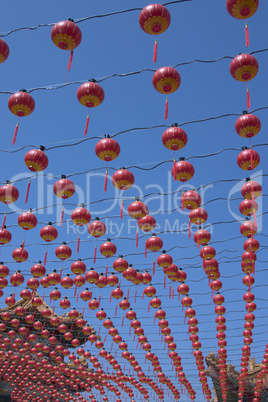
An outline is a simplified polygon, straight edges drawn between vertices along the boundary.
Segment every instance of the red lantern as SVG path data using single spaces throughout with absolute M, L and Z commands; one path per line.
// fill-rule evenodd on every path
M 114 186 L 116 188 L 120 190 L 126 190 L 130 188 L 131 188 L 134 183 L 134 178 L 133 174 L 129 171 L 123 168 L 121 168 L 114 173 L 112 177 L 112 183 Z
M 37 219 L 35 215 L 30 211 L 32 211 L 31 209 L 27 212 L 23 213 L 19 215 L 18 219 L 18 223 L 21 228 L 25 230 L 30 230 L 36 227 L 37 223 Z
M 54 25 L 51 31 L 51 38 L 54 44 L 59 48 L 63 50 L 69 50 L 71 51 L 68 65 L 67 70 L 67 74 L 71 67 L 73 55 L 73 50 L 78 47 L 82 40 L 82 36 L 81 32 L 79 28 L 71 18 L 67 21 L 60 21 Z M 67 82 L 67 75 L 66 80 Z
M 111 296 L 112 297 L 116 299 L 121 299 L 123 296 L 123 291 L 119 288 L 117 288 L 113 290 L 112 289 Z
M 66 245 L 66 241 L 65 243 L 64 241 L 62 245 L 57 247 L 55 251 L 55 253 L 56 257 L 60 259 L 62 261 L 64 261 L 70 258 L 72 254 L 72 251 L 70 247 Z
M 240 203 L 239 208 L 240 213 L 241 213 L 246 216 L 250 216 L 255 215 L 258 209 L 258 205 L 257 202 L 251 199 L 245 199 Z
M 26 92 L 26 90 L 19 90 L 21 91 L 15 93 L 11 95 L 8 101 L 8 107 L 11 112 L 15 115 L 18 116 L 18 122 L 16 126 L 13 138 L 12 144 L 14 145 L 15 143 L 18 130 L 19 122 L 19 118 L 22 117 L 30 115 L 33 111 L 35 107 L 35 103 L 34 100 L 31 95 Z
M 115 254 L 117 250 L 115 245 L 112 243 L 111 243 L 109 238 L 108 237 L 107 242 L 103 243 L 100 247 L 100 253 L 107 258 L 111 257 Z
M 28 169 L 33 172 L 37 172 L 42 171 L 46 169 L 48 165 L 48 158 L 44 152 L 45 148 L 46 147 L 40 146 L 40 149 L 33 149 L 27 152 L 24 157 L 24 161 Z
M 237 120 L 235 124 L 235 129 L 238 134 L 239 135 L 244 138 L 251 138 L 259 133 L 259 132 L 261 128 L 261 123 L 260 119 L 256 116 L 252 114 L 248 114 L 245 110 L 242 116 L 240 116 Z
M 245 251 L 250 252 L 254 251 L 254 252 L 258 250 L 259 248 L 259 243 L 256 239 L 250 238 L 249 239 L 245 241 L 243 246 Z
M 240 225 L 240 231 L 242 235 L 249 238 L 254 236 L 253 235 L 257 232 L 257 226 L 254 222 L 250 221 L 246 218 L 246 221 Z
M 205 260 L 210 260 L 214 258 L 216 254 L 216 252 L 214 248 L 210 246 L 207 246 L 203 247 L 200 251 L 200 257 Z
M 143 231 L 146 232 L 152 231 L 155 228 L 156 224 L 156 219 L 149 215 L 147 215 L 140 219 L 139 219 L 137 223 L 139 228 Z
M 106 233 L 106 228 L 105 224 L 100 221 L 98 217 L 97 218 L 96 216 L 95 221 L 91 222 L 88 227 L 88 231 L 90 235 L 96 238 L 98 238 L 102 236 Z
M 208 244 L 211 238 L 211 237 L 210 233 L 206 230 L 202 229 L 199 227 L 197 231 L 195 232 L 194 237 L 193 236 L 195 242 L 197 243 L 199 249 L 199 245 L 206 246 L 204 245 Z
M 39 278 L 45 275 L 46 271 L 45 267 L 42 264 L 41 266 L 41 261 L 37 262 L 39 263 L 33 265 L 31 268 L 31 274 L 32 274 L 34 278 Z
M 21 271 L 17 271 L 17 272 L 11 275 L 10 278 L 10 282 L 14 287 L 21 286 L 19 285 L 23 284 L 24 280 L 24 276 L 19 272 Z
M 170 24 L 171 19 L 170 14 L 166 7 L 159 4 L 152 4 L 145 7 L 141 12 L 139 16 L 139 23 L 141 28 L 148 34 L 153 35 L 157 35 L 162 33 L 166 31 Z M 157 39 L 155 40 L 154 53 L 153 62 L 156 62 L 157 58 Z
M 53 301 L 59 300 L 61 296 L 61 292 L 56 288 L 55 290 L 51 291 L 49 297 L 50 295 L 51 300 L 55 300 Z
M 55 195 L 60 198 L 65 199 L 70 198 L 75 192 L 75 186 L 73 182 L 70 180 L 68 178 L 67 180 L 65 175 L 62 175 L 60 180 L 59 180 L 54 184 L 53 189 Z
M 163 67 L 159 69 L 153 74 L 152 82 L 155 89 L 159 92 L 166 95 L 170 94 L 174 92 L 179 88 L 181 81 L 181 79 L 179 73 L 174 68 L 170 67 Z M 168 115 L 168 99 L 166 99 L 165 116 L 165 120 L 167 119 Z
M 246 199 L 255 199 L 259 197 L 262 193 L 262 189 L 261 185 L 257 182 L 256 181 L 252 181 L 248 178 L 247 177 L 247 182 L 242 186 L 241 191 L 242 196 Z
M 161 268 L 165 268 L 170 266 L 173 262 L 173 260 L 171 256 L 167 254 L 165 250 L 163 250 L 163 254 L 158 257 L 157 259 L 157 263 Z
M 18 198 L 19 196 L 19 192 L 16 187 L 10 184 L 10 181 L 7 180 L 5 185 L 1 186 L 0 189 L 0 201 L 6 204 L 10 204 L 15 202 Z
M 138 220 L 144 217 L 148 214 L 148 208 L 146 204 L 140 201 L 139 202 L 139 198 L 136 198 L 136 201 L 133 202 L 129 205 L 128 210 L 128 214 L 133 218 Z
M 177 124 L 172 124 L 172 126 L 166 130 L 164 132 L 162 136 L 162 142 L 165 147 L 171 150 L 176 151 L 181 149 L 184 148 L 187 143 L 188 139 L 186 132 L 182 129 L 177 126 Z
M 244 170 L 252 170 L 256 168 L 259 165 L 260 161 L 260 157 L 258 153 L 254 150 L 250 148 L 249 150 L 247 147 L 243 147 L 242 150 L 243 148 L 242 152 L 240 152 L 237 158 L 237 163 L 240 168 Z
M 0 40 L 0 63 L 2 63 L 8 58 L 9 54 L 9 48 L 5 41 L 1 39 Z
M 147 297 L 151 297 L 155 296 L 156 292 L 156 289 L 152 286 L 151 285 L 147 287 L 144 290 L 144 295 L 149 296 Z
M 152 281 L 152 277 L 147 271 L 142 274 L 143 278 L 143 282 L 141 283 L 146 284 L 147 284 L 151 282 Z
M 90 271 L 87 272 L 85 276 L 85 278 L 88 283 L 96 283 L 99 279 L 99 274 L 91 268 Z
M 52 285 L 58 285 L 60 283 L 61 279 L 60 275 L 55 271 L 57 270 L 53 270 L 53 272 L 48 275 L 47 278 L 47 279 L 49 286 Z M 44 279 L 45 278 L 41 278 L 43 279 L 40 282 Z
M 96 145 L 95 148 L 95 152 L 98 157 L 102 160 L 103 160 L 107 162 L 114 160 L 119 156 L 120 152 L 120 147 L 118 143 L 113 139 L 111 139 L 109 135 L 106 135 L 104 139 L 100 140 Z
M 104 92 L 102 88 L 99 84 L 96 83 L 96 80 L 92 79 L 87 82 L 83 84 L 78 88 L 77 93 L 77 98 L 80 103 L 84 106 L 90 108 L 98 106 L 103 102 L 104 98 Z M 89 122 L 89 114 L 88 114 L 85 128 L 84 133 L 85 136 L 87 133 L 88 126 Z
M 0 265 L 0 278 L 6 278 L 9 274 L 9 270 L 7 266 L 3 265 L 3 262 L 1 262 Z
M 189 216 L 189 220 L 193 223 L 197 225 L 200 225 L 207 221 L 208 216 L 206 211 L 202 208 L 197 208 L 197 209 L 190 211 Z
M 114 261 L 113 263 L 113 267 L 116 272 L 122 273 L 126 271 L 128 267 L 128 263 L 125 259 L 124 260 L 122 255 L 119 255 L 119 258 Z
M 173 178 L 179 181 L 184 182 L 188 181 L 189 180 L 193 177 L 194 173 L 194 168 L 190 162 L 185 161 L 185 158 L 181 157 L 179 162 L 174 163 L 172 169 L 172 174 Z
M 25 262 L 28 258 L 28 252 L 23 248 L 21 247 L 14 250 L 13 250 L 12 254 L 12 258 L 17 262 L 22 263 L 20 262 Z
M 149 250 L 149 251 L 156 252 L 161 250 L 163 246 L 163 241 L 158 237 L 154 234 L 153 236 L 146 240 L 145 248 Z
M 9 243 L 11 241 L 12 237 L 11 233 L 6 229 L 6 226 L 4 226 L 3 229 L 0 229 L 0 245 L 4 245 Z
M 64 309 L 68 309 L 69 308 L 71 304 L 69 300 L 65 297 L 65 298 L 60 301 L 60 307 Z
M 58 233 L 57 229 L 53 227 L 51 222 L 49 222 L 48 225 L 43 227 L 40 231 L 40 236 L 44 241 L 49 242 L 53 241 L 57 238 L 58 234 Z
M 255 57 L 251 55 L 247 54 L 240 54 L 233 59 L 230 65 L 230 72 L 233 78 L 234 78 L 239 81 L 245 82 L 250 80 L 252 79 L 257 75 L 259 67 L 258 63 Z
M 89 211 L 88 210 L 84 208 L 84 204 L 81 204 L 80 207 L 72 211 L 71 215 L 71 219 L 73 222 L 74 223 L 79 226 L 83 226 L 89 223 L 91 219 L 91 215 Z
M 72 287 L 74 282 L 73 281 L 69 276 L 67 273 L 67 276 L 62 278 L 60 282 L 61 286 L 65 289 L 68 289 Z
M 85 273 L 86 269 L 86 265 L 80 260 L 82 259 L 78 259 L 78 260 L 72 263 L 71 266 L 71 270 L 73 274 L 77 275 L 81 275 Z
M 184 192 L 181 197 L 182 209 L 182 210 L 185 208 L 189 210 L 197 209 L 201 204 L 201 198 L 199 194 L 195 191 L 191 190 Z

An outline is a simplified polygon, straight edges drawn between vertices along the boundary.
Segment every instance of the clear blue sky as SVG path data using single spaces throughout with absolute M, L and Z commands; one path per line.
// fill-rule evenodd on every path
M 85 21 L 79 24 L 82 34 L 82 42 L 75 51 L 68 82 L 103 78 L 112 74 L 159 68 L 195 60 L 211 60 L 267 48 L 266 31 L 268 4 L 262 0 L 255 16 L 249 20 L 250 48 L 245 47 L 244 22 L 230 17 L 225 8 L 225 1 L 195 0 L 169 6 L 171 26 L 158 40 L 158 59 L 156 65 L 152 63 L 154 38 L 141 30 L 138 21 L 139 11 Z M 101 137 L 133 128 L 143 128 L 116 136 L 121 148 L 120 157 L 108 165 L 114 168 L 131 166 L 151 168 L 159 163 L 173 158 L 173 153 L 162 146 L 161 137 L 165 128 L 145 129 L 152 126 L 177 124 L 228 114 L 240 114 L 246 107 L 246 85 L 234 80 L 229 73 L 230 58 L 213 63 L 195 63 L 176 67 L 181 76 L 181 86 L 169 99 L 169 117 L 165 124 L 164 117 L 165 96 L 154 91 L 151 71 L 131 76 L 109 78 L 100 83 L 105 92 L 105 99 L 101 106 L 92 110 L 87 137 Z M 243 276 L 240 263 L 245 238 L 240 235 L 238 222 L 227 223 L 235 219 L 232 213 L 241 218 L 238 207 L 241 199 L 230 201 L 231 212 L 227 200 L 231 191 L 233 198 L 240 198 L 239 190 L 248 174 L 237 167 L 236 160 L 239 148 L 250 143 L 236 134 L 234 127 L 236 115 L 206 122 L 183 125 L 188 137 L 188 144 L 176 156 L 195 157 L 190 160 L 195 169 L 195 175 L 188 184 L 196 188 L 211 183 L 216 183 L 206 188 L 203 198 L 212 228 L 212 241 L 217 252 L 226 303 L 228 361 L 239 367 L 240 363 L 245 310 Z M 57 48 L 50 39 L 51 27 L 42 27 L 35 30 L 23 30 L 2 38 L 9 44 L 10 56 L 1 66 L 0 103 L 1 150 L 12 150 L 30 145 L 54 146 L 72 144 L 82 139 L 87 111 L 77 100 L 76 94 L 79 84 L 74 84 L 55 90 L 36 90 L 31 93 L 37 106 L 31 116 L 21 119 L 16 145 L 12 148 L 12 136 L 17 119 L 7 108 L 8 95 L 1 92 L 64 84 L 69 53 Z M 57 220 L 56 198 L 52 191 L 53 184 L 62 173 L 68 175 L 98 168 L 101 175 L 81 174 L 70 178 L 79 188 L 79 197 L 75 194 L 66 204 L 65 219 L 70 219 L 69 213 L 83 198 L 93 216 L 100 216 L 110 230 L 106 237 L 114 238 L 118 229 L 123 224 L 119 238 L 114 239 L 118 254 L 129 255 L 126 259 L 137 269 L 151 271 L 154 256 L 151 252 L 144 260 L 144 237 L 140 239 L 138 252 L 135 247 L 135 222 L 125 213 L 122 222 L 119 217 L 122 193 L 116 192 L 109 180 L 107 194 L 103 192 L 105 164 L 95 156 L 96 138 L 79 145 L 48 150 L 49 165 L 45 172 L 46 176 L 32 181 L 27 207 L 39 208 L 37 228 L 26 234 L 26 246 L 30 260 L 19 266 L 13 262 L 11 255 L 13 249 L 23 241 L 24 232 L 17 226 L 17 213 L 7 217 L 7 224 L 13 236 L 11 243 L 0 250 L 2 258 L 12 273 L 21 268 L 28 280 L 33 262 L 44 259 L 45 247 L 39 235 L 40 228 L 48 222 Z M 31 0 L 24 2 L 15 1 L 2 3 L 0 22 L 0 32 L 4 33 L 19 27 L 31 27 L 41 24 L 53 23 L 70 18 L 77 20 L 84 17 L 148 5 L 144 0 L 75 2 L 68 0 L 38 2 Z M 185 233 L 161 233 L 164 249 L 169 250 L 176 264 L 184 269 L 188 276 L 187 281 L 199 323 L 199 334 L 204 356 L 217 348 L 215 314 L 210 292 L 196 245 Z M 175 297 L 172 303 L 168 296 L 169 283 L 164 290 L 162 270 L 158 266 L 153 282 L 162 301 L 185 373 L 197 394 L 197 401 L 203 398 L 190 342 L 175 285 Z M 267 340 L 267 273 L 265 269 L 267 261 L 267 218 L 264 214 L 258 221 L 260 231 L 257 237 L 261 245 L 256 266 L 255 285 L 252 290 L 255 295 L 257 305 L 255 326 L 253 333 L 252 356 L 261 362 Z M 154 353 L 158 355 L 164 373 L 177 385 L 169 359 L 158 332 L 157 323 L 153 324 L 153 310 L 147 311 L 148 298 L 142 303 L 143 285 L 130 285 L 130 301 L 141 322 Z M 124 193 L 124 198 L 158 192 L 167 194 L 182 189 L 179 182 L 174 183 L 170 176 L 172 162 L 168 162 L 148 171 L 132 168 L 136 186 Z M 188 224 L 187 212 L 181 213 L 179 197 L 174 194 L 144 198 L 150 211 L 158 211 L 154 217 L 160 225 L 158 233 L 177 226 L 184 230 Z M 258 76 L 249 83 L 252 110 L 267 106 L 267 51 L 255 54 L 260 66 Z M 15 153 L 1 152 L 0 181 L 29 177 L 23 158 L 29 147 Z M 259 146 L 261 162 L 256 170 L 264 195 L 259 205 L 261 213 L 267 212 L 266 205 L 267 186 L 266 169 L 267 146 Z M 144 365 L 144 350 L 138 350 L 125 320 L 126 327 L 120 328 L 120 333 L 147 375 L 148 364 Z M 77 257 L 76 250 L 77 233 L 65 222 L 57 240 L 71 242 L 73 262 Z M 115 300 L 109 304 L 110 288 L 100 290 L 94 286 L 93 295 L 102 297 L 101 306 L 114 318 Z M 81 236 L 80 259 L 92 257 L 95 243 L 85 232 Z M 262 123 L 261 133 L 252 140 L 253 145 L 266 143 L 267 113 L 266 109 L 256 112 Z M 61 264 L 54 255 L 55 244 L 50 244 L 46 271 L 60 270 Z M 20 211 L 25 209 L 24 200 L 27 180 L 16 184 L 21 194 L 16 206 Z M 97 329 L 101 325 L 100 335 L 104 338 L 107 333 L 92 311 L 86 319 Z M 98 255 L 96 270 L 104 273 L 106 261 Z M 82 301 L 76 304 L 72 288 L 67 294 L 75 307 L 83 309 Z M 113 322 L 120 327 L 123 312 L 119 310 Z M 198 158 L 227 148 L 231 149 L 215 156 Z M 63 273 L 70 272 L 70 262 L 64 262 Z M 126 295 L 129 283 L 122 279 L 122 287 Z M 113 272 L 112 259 L 108 260 L 109 272 Z M 0 211 L 2 217 L 7 208 L 2 203 Z M 138 301 L 134 304 L 135 289 L 138 293 Z M 92 266 L 92 259 L 86 261 L 88 269 Z M 24 285 L 16 290 L 16 300 Z M 105 346 L 109 350 L 110 340 L 108 336 Z M 0 301 L 0 306 L 5 307 L 4 296 Z M 63 314 L 57 301 L 56 311 Z M 5 296 L 14 290 L 5 288 Z M 50 289 L 44 292 L 47 301 Z M 232 183 L 223 180 L 238 179 Z M 125 208 L 131 202 L 125 199 Z M 189 400 L 183 394 L 181 400 Z

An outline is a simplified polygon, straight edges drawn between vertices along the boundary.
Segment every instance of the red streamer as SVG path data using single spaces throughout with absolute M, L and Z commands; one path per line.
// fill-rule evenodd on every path
M 165 111 L 165 120 L 167 120 L 168 114 L 168 98 L 166 98 Z
M 148 314 L 150 310 L 150 303 L 149 301 L 148 308 Z
M 4 215 L 2 226 L 2 230 L 3 230 L 5 225 L 6 219 L 6 212 Z
M 124 321 L 124 315 L 122 318 L 122 322 L 121 327 L 123 327 Z
M 105 177 L 104 186 L 104 192 L 108 191 L 107 190 L 107 186 L 108 174 L 108 170 L 106 169 Z
M 44 258 L 44 267 L 46 265 L 47 259 L 47 255 L 48 251 L 46 250 Z
M 254 222 L 257 227 L 256 211 L 254 209 Z
M 108 269 L 108 263 L 106 266 L 105 278 L 107 279 Z
M 142 299 L 143 301 L 144 298 L 144 294 L 145 294 L 143 290 Z
M 246 22 L 245 27 L 245 35 L 246 47 L 249 47 L 249 34 L 248 25 Z
M 166 274 L 164 277 L 164 289 L 166 289 Z
M 188 231 L 188 237 L 191 238 L 191 222 L 189 218 Z
M 64 214 L 64 208 L 62 208 L 61 217 L 60 223 L 60 227 L 62 227 Z
M 129 287 L 127 290 L 127 302 L 129 299 Z
M 80 235 L 78 236 L 77 245 L 77 253 L 79 253 L 80 239 Z
M 61 266 L 60 275 L 60 281 L 62 277 L 62 272 L 63 268 Z
M 154 47 L 153 62 L 154 64 L 157 60 L 157 50 L 158 46 L 157 39 L 155 41 Z
M 115 311 L 115 317 L 117 314 L 117 306 L 116 304 Z
M 124 201 L 122 198 L 120 213 L 120 219 L 122 219 L 123 215 L 123 209 Z
M 30 184 L 31 182 L 29 179 L 27 186 L 26 194 L 24 203 L 26 204 L 28 199 L 29 192 L 30 188 Z
M 250 109 L 251 104 L 250 99 L 250 95 L 248 87 L 247 90 L 247 109 Z
M 89 121 L 90 117 L 89 119 L 89 113 L 87 116 L 86 123 L 84 131 L 84 137 L 86 135 L 88 130 Z
M 84 317 L 85 307 L 85 305 L 82 312 L 82 319 Z
M 137 289 L 135 292 L 134 303 L 136 303 L 137 291 Z
M 17 123 L 15 127 L 14 135 L 13 136 L 12 145 L 14 145 L 15 144 L 18 131 L 19 123 Z
M 176 160 L 174 157 L 173 164 L 173 178 L 175 182 L 176 180 Z
M 171 286 L 170 284 L 169 291 L 169 298 L 171 298 Z
M 145 241 L 145 258 L 147 258 L 147 245 Z
M 69 61 L 68 64 L 67 70 L 70 71 L 73 57 L 73 50 L 71 50 L 70 55 Z
M 155 259 L 153 262 L 153 277 L 155 274 Z
M 74 298 L 76 295 L 77 289 L 77 285 L 75 285 L 75 287 Z
M 138 238 L 139 234 L 138 233 L 138 228 L 136 231 L 136 249 L 138 246 Z
M 79 291 L 77 294 L 76 303 L 78 302 L 79 295 Z
M 97 245 L 95 245 L 94 254 L 94 261 L 93 261 L 95 265 L 96 261 L 96 257 L 97 249 Z
M 174 299 L 174 288 L 173 286 L 172 295 L 172 299 Z

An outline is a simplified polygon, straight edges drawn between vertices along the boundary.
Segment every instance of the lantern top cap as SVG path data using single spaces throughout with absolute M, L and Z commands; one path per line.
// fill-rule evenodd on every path
M 132 267 L 132 264 L 129 264 L 129 267 Z
M 51 226 L 52 224 L 52 222 L 48 222 L 48 226 Z
M 178 127 L 178 123 L 173 123 L 172 122 L 171 127 Z
M 68 21 L 74 22 L 74 19 L 70 18 L 68 18 Z
M 119 258 L 123 258 L 123 255 L 119 255 Z
M 98 221 L 99 219 L 99 217 L 95 217 L 95 220 Z
M 180 161 L 184 161 L 185 159 L 185 157 L 180 157 L 179 159 Z
M 96 79 L 92 78 L 87 81 L 90 82 L 96 83 L 97 82 Z
M 66 175 L 61 175 L 61 179 L 65 179 L 66 177 Z
M 66 245 L 66 242 L 62 242 L 63 245 Z
M 80 206 L 82 208 L 84 208 L 84 203 L 81 203 Z
M 109 134 L 105 134 L 104 137 L 106 138 L 110 138 L 110 135 Z
M 110 242 L 111 240 L 111 238 L 107 238 L 107 242 Z
M 39 150 L 44 151 L 45 149 L 45 147 L 41 145 L 40 144 Z
M 11 183 L 10 180 L 6 180 L 6 184 L 10 184 Z
M 247 146 L 243 146 L 242 148 L 241 146 L 242 151 L 247 150 L 249 148 Z
M 139 201 L 139 197 L 135 197 L 135 201 Z
M 248 111 L 244 110 L 242 113 L 243 115 L 248 114 Z
M 20 89 L 19 92 L 27 92 L 27 90 L 25 89 Z

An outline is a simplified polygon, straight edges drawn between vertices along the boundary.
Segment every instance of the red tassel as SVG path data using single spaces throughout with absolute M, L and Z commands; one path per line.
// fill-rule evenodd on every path
M 250 149 L 250 159 L 251 163 L 250 170 L 253 170 L 254 168 L 253 156 L 253 152 L 251 148 Z
M 76 300 L 76 304 L 78 302 L 79 294 L 79 292 L 78 292 Z
M 62 272 L 63 268 L 61 266 L 60 275 L 60 281 L 62 277 Z
M 31 182 L 29 179 L 27 187 L 25 200 L 24 202 L 26 205 L 28 198 L 30 188 L 30 184 Z
M 157 60 L 157 46 L 158 48 L 157 38 L 155 41 L 154 47 L 153 62 L 154 64 Z
M 136 303 L 137 291 L 137 289 L 135 292 L 134 303 Z
M 101 300 L 101 295 L 99 295 L 99 301 L 98 299 L 99 305 Z
M 250 259 L 252 262 L 252 248 L 250 244 Z
M 122 198 L 120 213 L 120 219 L 122 219 L 123 215 L 123 209 L 124 201 Z
M 197 244 L 199 250 L 199 244 L 200 246 L 199 241 L 199 237 L 198 235 L 198 239 Z
M 182 206 L 182 211 L 184 211 L 184 202 L 183 198 L 184 192 L 182 192 L 181 202 Z
M 128 287 L 127 294 L 127 302 L 129 299 L 129 289 Z
M 186 316 L 185 314 L 184 321 L 184 325 L 186 321 Z
M 246 22 L 245 27 L 245 35 L 246 47 L 249 47 L 249 34 L 248 25 Z
M 166 289 L 166 274 L 164 277 L 164 289 Z
M 104 188 L 104 192 L 108 191 L 107 190 L 107 185 L 108 175 L 108 171 L 107 169 L 105 175 Z
M 118 287 L 120 290 L 121 285 L 121 281 L 119 281 Z
M 165 120 L 167 120 L 168 114 L 168 98 L 166 99 L 165 110 Z
M 145 258 L 147 258 L 147 245 L 145 241 Z
M 69 61 L 68 65 L 67 70 L 70 71 L 73 57 L 73 50 L 71 50 Z
M 55 306 L 53 306 L 53 315 L 55 311 Z M 45 324 L 44 323 L 44 325 L 45 325 Z
M 47 255 L 48 251 L 46 250 L 44 258 L 44 267 L 46 265 L 47 259 Z
M 153 262 L 153 277 L 155 274 L 155 259 Z
M 144 298 L 144 292 L 143 290 L 142 299 L 143 301 Z
M 115 317 L 117 314 L 117 306 L 116 304 L 115 313 Z
M 15 144 L 18 131 L 19 123 L 17 123 L 15 127 L 14 135 L 13 136 L 12 145 L 14 145 Z
M 84 136 L 87 134 L 89 122 L 89 113 L 87 116 L 86 123 L 84 131 Z
M 148 314 L 150 310 L 150 303 L 149 301 L 148 308 Z
M 171 298 L 171 286 L 170 284 L 169 291 L 169 298 Z
M 85 307 L 85 305 L 82 312 L 82 319 L 84 317 Z
M 156 317 L 156 313 L 155 312 L 154 319 L 153 323 L 155 324 Z
M 255 275 L 255 261 L 253 261 L 253 275 Z
M 255 209 L 254 211 L 254 222 L 257 227 L 256 213 Z
M 75 285 L 75 287 L 74 298 L 76 295 L 77 289 L 77 285 Z
M 123 327 L 124 321 L 124 315 L 122 318 L 122 322 L 121 327 Z
M 79 253 L 80 239 L 80 235 L 78 236 L 77 245 L 77 253 Z
M 172 299 L 174 299 L 174 288 L 173 286 L 172 295 Z
M 188 237 L 191 238 L 191 222 L 189 218 L 188 231 Z
M 106 334 L 103 342 L 105 345 L 105 342 L 107 338 L 107 334 Z
M 106 266 L 105 278 L 107 279 L 108 269 L 108 263 Z
M 131 333 L 131 325 L 129 328 L 129 337 Z M 134 337 L 133 342 L 135 338 L 135 334 Z
M 62 227 L 64 214 L 64 208 L 62 208 L 61 217 L 60 223 L 60 227 Z
M 136 231 L 136 249 L 138 246 L 138 234 L 139 236 L 138 232 L 138 228 Z
M 249 293 L 251 290 L 251 286 L 250 279 L 251 277 L 249 272 Z
M 98 336 L 100 336 L 100 327 L 99 325 Z
M 213 290 L 212 288 L 211 300 L 213 297 Z
M 110 292 L 110 296 L 109 303 L 111 303 L 112 294 Z
M 3 230 L 5 225 L 6 219 L 6 212 L 4 215 L 2 226 L 2 230 Z
M 94 261 L 93 261 L 95 265 L 96 261 L 96 257 L 97 249 L 97 245 L 95 245 L 94 254 Z
M 251 102 L 250 101 L 250 97 L 249 90 L 247 87 L 247 109 L 250 109 Z
M 173 166 L 173 178 L 175 182 L 176 180 L 176 160 L 174 157 Z

